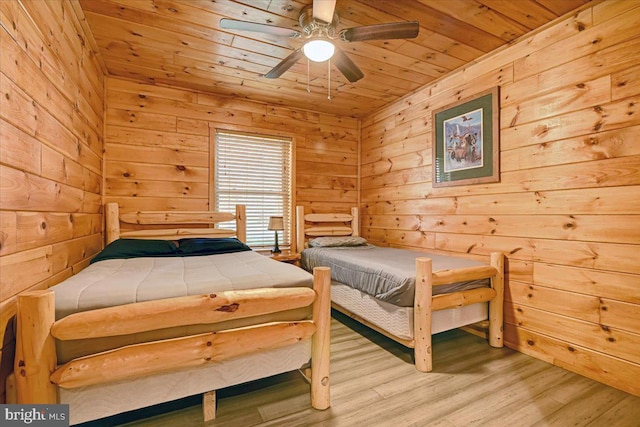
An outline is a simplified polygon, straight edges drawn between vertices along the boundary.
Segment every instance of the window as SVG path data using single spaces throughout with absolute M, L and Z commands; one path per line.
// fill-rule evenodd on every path
M 292 138 L 216 130 L 214 149 L 214 176 L 215 210 L 233 211 L 236 204 L 246 204 L 247 228 L 247 244 L 253 247 L 268 247 L 274 245 L 274 231 L 267 230 L 270 216 L 283 216 L 285 230 L 279 233 L 279 243 L 285 246 L 290 245 L 291 204 L 292 146 Z

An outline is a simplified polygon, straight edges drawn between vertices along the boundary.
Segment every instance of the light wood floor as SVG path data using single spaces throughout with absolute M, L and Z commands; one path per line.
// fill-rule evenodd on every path
M 363 327 L 337 313 L 332 323 L 331 396 L 332 407 L 324 412 L 311 409 L 309 401 L 309 386 L 298 373 L 289 373 L 246 385 L 219 391 L 217 419 L 205 425 L 231 427 L 262 426 L 417 426 L 456 427 L 476 425 L 499 426 L 571 426 L 640 427 L 640 398 L 636 397 L 509 349 L 493 349 L 479 337 L 457 330 L 434 336 L 434 372 L 426 374 L 416 371 L 412 364 L 411 351 Z M 196 397 L 127 415 L 90 425 L 125 425 L 130 427 L 191 426 L 203 425 L 200 398 Z M 131 421 L 132 415 L 139 419 Z

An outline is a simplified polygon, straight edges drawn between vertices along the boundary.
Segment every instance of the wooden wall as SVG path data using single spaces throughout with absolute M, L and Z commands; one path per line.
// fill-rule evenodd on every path
M 295 143 L 295 190 L 296 203 L 307 206 L 309 212 L 327 212 L 338 208 L 346 212 L 357 202 L 357 191 L 359 120 L 340 117 L 173 88 L 161 87 L 110 77 L 107 82 L 107 107 L 105 145 L 105 201 L 119 202 L 122 211 L 179 209 L 186 210 L 206 210 L 210 208 L 211 139 L 216 127 L 251 132 L 292 136 Z
M 2 348 L 2 365 L 0 379 L 0 401 L 4 401 L 4 382 L 7 371 L 12 369 L 14 344 L 12 326 L 6 324 L 15 312 L 15 295 L 25 290 L 49 287 L 81 270 L 102 246 L 102 218 L 101 209 L 104 95 L 103 69 L 95 57 L 91 33 L 85 32 L 82 12 L 75 1 L 46 2 L 38 0 L 1 0 L 0 5 L 0 42 L 2 58 L 0 62 L 0 267 L 0 341 Z
M 362 122 L 361 202 L 363 235 L 374 243 L 432 250 L 486 259 L 490 251 L 501 250 L 508 254 L 508 286 L 505 305 L 507 346 L 640 396 L 640 146 L 638 139 L 640 132 L 640 3 L 631 1 L 606 1 L 585 9 L 485 58 L 370 115 Z M 501 86 L 500 143 L 501 181 L 496 183 L 432 189 L 432 110 L 495 86 Z

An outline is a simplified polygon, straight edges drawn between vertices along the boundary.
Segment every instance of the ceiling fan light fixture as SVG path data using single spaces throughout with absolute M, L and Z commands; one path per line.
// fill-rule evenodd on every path
M 333 55 L 335 51 L 335 46 L 330 42 L 326 40 L 320 39 L 315 39 L 307 42 L 302 48 L 304 55 L 310 60 L 316 62 L 323 62 L 329 60 Z

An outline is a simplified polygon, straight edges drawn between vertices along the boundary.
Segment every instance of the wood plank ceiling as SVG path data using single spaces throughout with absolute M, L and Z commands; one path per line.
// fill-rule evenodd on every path
M 361 117 L 468 63 L 577 8 L 590 0 L 337 0 L 336 11 L 340 19 L 337 29 L 382 23 L 416 20 L 420 22 L 420 33 L 416 39 L 357 42 L 335 42 L 366 75 L 356 83 L 349 83 L 336 68 L 325 63 L 311 63 L 308 69 L 306 58 L 301 60 L 278 79 L 268 79 L 262 76 L 304 42 L 299 40 L 253 32 L 222 30 L 219 23 L 223 17 L 302 30 L 298 22 L 299 11 L 313 0 L 79 0 L 109 75 L 155 84 L 179 87 L 292 107 L 349 116 Z

